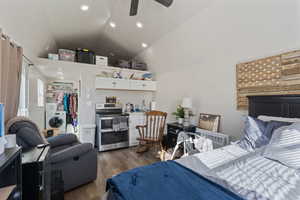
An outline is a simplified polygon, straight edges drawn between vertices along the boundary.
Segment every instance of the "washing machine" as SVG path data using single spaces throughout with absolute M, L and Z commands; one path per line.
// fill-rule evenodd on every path
M 66 133 L 66 112 L 64 111 L 59 111 L 53 112 L 51 111 L 49 112 L 50 111 L 46 112 L 46 127 L 47 129 L 52 128 L 58 128 L 60 131 L 60 133 Z

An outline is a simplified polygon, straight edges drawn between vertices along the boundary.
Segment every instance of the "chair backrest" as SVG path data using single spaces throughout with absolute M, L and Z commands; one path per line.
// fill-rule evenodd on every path
M 210 114 L 200 113 L 199 119 L 198 128 L 206 130 L 215 132 L 219 132 L 221 116 L 219 115 Z
M 151 112 L 146 112 L 146 137 L 158 141 L 162 139 L 164 132 L 165 125 L 166 123 L 167 113 L 159 111 L 149 111 Z
M 26 149 L 34 147 L 40 144 L 44 144 L 48 142 L 46 140 L 35 123 L 29 119 L 25 117 L 16 117 L 12 119 L 6 124 L 6 134 L 16 134 L 17 143 L 18 145 L 23 147 L 23 149 Z

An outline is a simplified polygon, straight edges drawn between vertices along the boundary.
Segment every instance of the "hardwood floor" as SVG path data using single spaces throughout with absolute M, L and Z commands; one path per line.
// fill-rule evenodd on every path
M 66 193 L 65 196 L 65 200 L 101 200 L 101 198 L 105 192 L 106 180 L 112 176 L 127 170 L 141 166 L 148 165 L 159 161 L 154 152 L 150 151 L 142 154 L 135 153 L 136 148 L 127 148 L 129 149 L 124 149 L 106 152 L 103 153 L 99 153 L 98 158 L 98 176 L 96 181 L 92 183 L 88 184 Z

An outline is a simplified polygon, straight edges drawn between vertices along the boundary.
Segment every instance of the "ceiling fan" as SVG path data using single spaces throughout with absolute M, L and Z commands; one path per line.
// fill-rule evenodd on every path
M 139 0 L 131 0 L 130 15 L 130 16 L 134 16 L 137 15 L 138 10 Z M 166 7 L 170 7 L 173 2 L 173 0 L 154 0 L 157 2 L 161 4 Z

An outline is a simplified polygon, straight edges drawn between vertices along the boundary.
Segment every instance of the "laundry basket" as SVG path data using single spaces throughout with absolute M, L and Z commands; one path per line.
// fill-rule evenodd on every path
M 198 128 L 196 129 L 196 133 L 200 135 L 201 136 L 205 137 L 212 140 L 215 149 L 216 148 L 222 147 L 228 145 L 229 145 L 229 136 L 224 134 L 210 131 Z
M 94 147 L 95 145 L 95 131 L 96 125 L 92 124 L 88 125 L 82 125 L 80 128 L 79 138 L 82 143 L 91 143 Z

